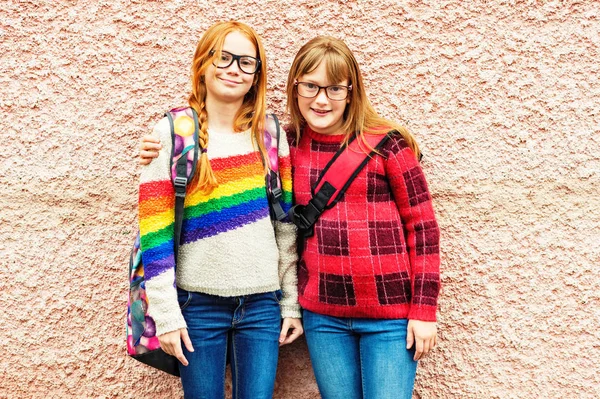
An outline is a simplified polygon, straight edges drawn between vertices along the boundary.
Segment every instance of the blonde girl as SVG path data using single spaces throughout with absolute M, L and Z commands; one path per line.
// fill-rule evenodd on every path
M 363 151 L 371 151 L 364 139 L 365 135 L 388 135 L 392 136 L 360 172 L 337 204 L 324 212 L 314 226 L 314 234 L 305 240 L 298 267 L 299 301 L 303 309 L 303 323 L 311 359 L 320 392 L 324 399 L 379 398 L 411 398 L 418 360 L 436 345 L 436 307 L 439 288 L 439 232 L 425 178 L 418 161 L 419 149 L 412 135 L 398 124 L 380 117 L 368 101 L 357 61 L 345 43 L 332 37 L 317 37 L 304 45 L 294 59 L 287 81 L 288 111 L 292 120 L 291 143 L 295 204 L 306 205 L 311 198 L 311 191 L 323 169 L 339 149 L 353 139 L 361 140 Z

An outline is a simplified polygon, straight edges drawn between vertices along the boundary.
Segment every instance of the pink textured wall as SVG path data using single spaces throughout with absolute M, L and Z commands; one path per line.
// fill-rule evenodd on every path
M 136 227 L 137 141 L 168 107 L 184 104 L 191 55 L 201 32 L 216 20 L 238 19 L 252 25 L 264 39 L 269 59 L 269 106 L 282 115 L 286 71 L 300 45 L 317 34 L 331 34 L 345 39 L 359 60 L 375 107 L 385 115 L 406 123 L 416 135 L 426 155 L 424 162 L 443 234 L 443 290 L 440 300 L 439 326 L 441 342 L 437 350 L 420 365 L 415 392 L 416 398 L 600 398 L 600 277 L 600 156 L 599 9 L 597 1 L 389 1 L 232 0 L 228 1 L 45 1 L 5 0 L 0 8 L 0 99 L 2 144 L 0 148 L 0 398 L 170 398 L 182 396 L 179 381 L 139 366 L 125 355 L 126 258 Z M 276 398 L 314 398 L 318 395 L 303 341 L 282 351 Z

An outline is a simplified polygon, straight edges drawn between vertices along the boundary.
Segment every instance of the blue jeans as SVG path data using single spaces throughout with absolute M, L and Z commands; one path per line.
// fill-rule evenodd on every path
M 323 315 L 304 310 L 303 321 L 307 344 L 318 387 L 323 399 L 395 399 L 411 399 L 418 362 L 413 360 L 414 349 L 406 350 L 407 319 L 386 319 L 342 318 Z
M 229 357 L 232 375 L 233 398 L 271 399 L 273 395 L 279 348 L 278 341 L 281 323 L 279 301 L 281 297 L 281 291 L 233 297 L 221 297 L 178 289 L 178 298 L 194 350 L 190 353 L 183 345 L 183 352 L 189 363 L 188 366 L 179 365 L 185 399 L 205 398 L 209 399 L 224 398 L 226 359 L 229 346 Z

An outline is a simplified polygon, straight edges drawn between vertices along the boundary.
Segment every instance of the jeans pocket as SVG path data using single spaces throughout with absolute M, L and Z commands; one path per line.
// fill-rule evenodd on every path
M 190 303 L 192 299 L 192 293 L 189 291 L 184 290 L 179 288 L 177 288 L 177 290 L 178 302 L 181 310 L 184 310 Z
M 279 290 L 273 291 L 273 295 L 277 302 L 279 303 L 281 300 L 283 296 L 282 290 L 280 288 Z

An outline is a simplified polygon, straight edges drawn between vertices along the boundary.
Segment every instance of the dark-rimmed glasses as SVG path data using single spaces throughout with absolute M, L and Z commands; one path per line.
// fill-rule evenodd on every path
M 224 69 L 229 67 L 236 60 L 239 68 L 243 73 L 250 74 L 255 74 L 259 70 L 261 63 L 260 59 L 254 57 L 248 56 L 241 56 L 230 53 L 226 51 L 221 51 L 221 57 L 217 59 L 213 60 L 213 65 L 218 68 Z M 208 54 L 212 56 L 217 51 L 211 50 Z
M 297 82 L 296 80 L 295 84 L 298 95 L 305 98 L 314 98 L 320 93 L 321 89 L 324 89 L 327 97 L 331 100 L 338 101 L 345 100 L 352 89 L 352 85 L 347 86 L 341 85 L 319 86 L 313 83 L 307 82 Z

